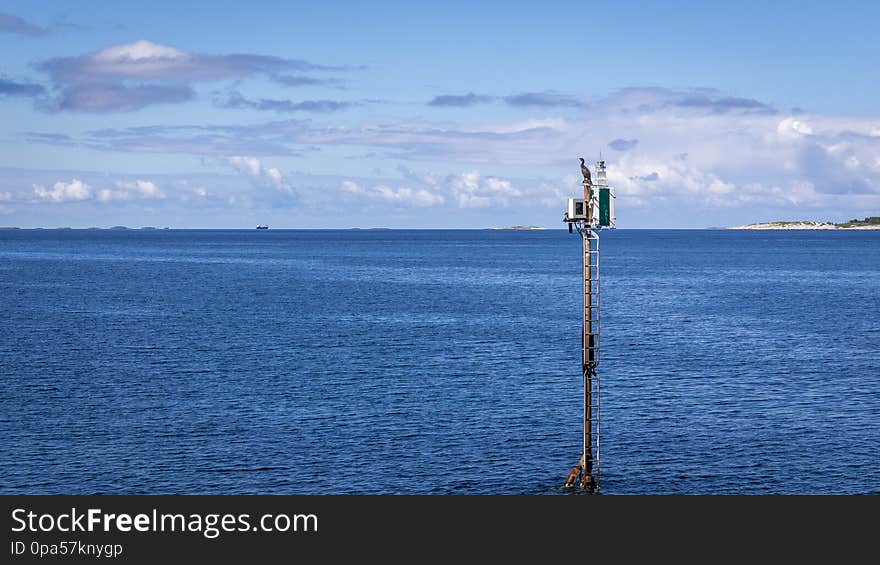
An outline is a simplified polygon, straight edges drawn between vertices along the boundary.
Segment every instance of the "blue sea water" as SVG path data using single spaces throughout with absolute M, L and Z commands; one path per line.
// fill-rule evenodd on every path
M 0 493 L 504 493 L 555 494 L 581 453 L 580 322 L 580 239 L 563 231 L 98 231 L 0 230 Z M 879 493 L 880 479 L 880 232 L 618 231 L 602 234 L 602 492 L 606 494 Z

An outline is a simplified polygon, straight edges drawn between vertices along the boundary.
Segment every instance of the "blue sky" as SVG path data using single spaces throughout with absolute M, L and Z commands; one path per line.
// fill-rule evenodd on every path
M 873 28 L 880 11 L 875 3 L 744 2 L 699 4 L 680 2 L 482 2 L 404 3 L 150 2 L 43 2 L 0 2 L 0 226 L 94 226 L 249 227 L 262 222 L 278 228 L 387 227 L 483 227 L 523 223 L 559 228 L 566 197 L 578 194 L 578 154 L 594 161 L 602 152 L 618 194 L 618 226 L 699 228 L 778 219 L 844 219 L 880 214 L 880 98 L 876 79 L 880 50 Z

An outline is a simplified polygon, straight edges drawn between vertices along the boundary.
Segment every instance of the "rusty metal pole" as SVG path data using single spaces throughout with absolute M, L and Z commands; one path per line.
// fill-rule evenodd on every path
M 569 210 L 562 219 L 569 224 L 569 232 L 574 226 L 582 237 L 583 281 L 582 371 L 583 385 L 583 434 L 582 455 L 578 463 L 570 472 L 564 484 L 566 488 L 574 487 L 580 478 L 580 490 L 590 493 L 599 493 L 600 458 L 599 447 L 600 418 L 599 413 L 599 379 L 597 368 L 599 361 L 599 248 L 598 230 L 604 225 L 613 225 L 607 221 L 601 225 L 594 216 L 598 211 L 593 209 L 593 187 L 589 170 L 580 157 L 584 199 L 568 199 Z M 604 164 L 601 160 L 597 165 L 600 176 L 604 181 Z
M 583 240 L 583 312 L 582 343 L 583 411 L 583 451 L 579 462 L 570 472 L 564 485 L 567 488 L 575 487 L 579 478 L 581 491 L 599 494 L 601 466 L 600 441 L 601 422 L 600 407 L 600 380 L 597 368 L 600 360 L 599 345 L 600 340 L 599 233 L 603 227 L 613 228 L 615 224 L 613 200 L 614 196 L 613 189 L 605 184 L 606 174 L 604 160 L 597 161 L 597 185 L 593 186 L 590 172 L 583 159 L 579 157 L 583 179 L 583 200 L 576 198 L 568 198 L 568 210 L 562 220 L 568 224 L 570 234 L 575 227 Z M 595 199 L 594 190 L 598 192 Z
M 586 230 L 583 234 L 584 282 L 584 314 L 582 342 L 583 346 L 582 371 L 584 383 L 584 393 L 583 471 L 581 482 L 581 490 L 592 490 L 593 486 L 592 474 L 593 470 L 592 443 L 592 372 L 594 365 L 595 344 L 592 323 L 592 244 L 589 236 L 592 223 L 592 189 L 589 181 L 584 179 L 584 196 L 586 207 Z

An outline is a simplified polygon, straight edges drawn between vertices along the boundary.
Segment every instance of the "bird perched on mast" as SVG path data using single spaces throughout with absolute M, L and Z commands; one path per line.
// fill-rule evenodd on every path
M 590 200 L 592 195 L 591 182 L 591 176 L 589 168 L 585 164 L 583 157 L 578 157 L 580 164 L 581 171 L 583 175 L 584 179 L 583 183 L 584 197 L 585 200 Z
M 578 157 L 580 164 L 581 171 L 583 175 L 586 184 L 591 184 L 591 174 L 589 168 L 585 165 L 585 161 L 582 157 Z

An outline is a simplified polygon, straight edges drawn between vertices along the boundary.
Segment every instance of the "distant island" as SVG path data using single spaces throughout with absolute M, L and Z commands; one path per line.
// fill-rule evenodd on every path
M 514 225 L 512 226 L 507 226 L 487 228 L 491 230 L 541 230 L 546 229 L 538 226 L 528 225 Z
M 862 220 L 854 219 L 846 222 L 838 223 L 811 221 L 781 221 L 762 223 L 757 223 L 727 228 L 734 230 L 880 230 L 880 216 L 867 217 Z

